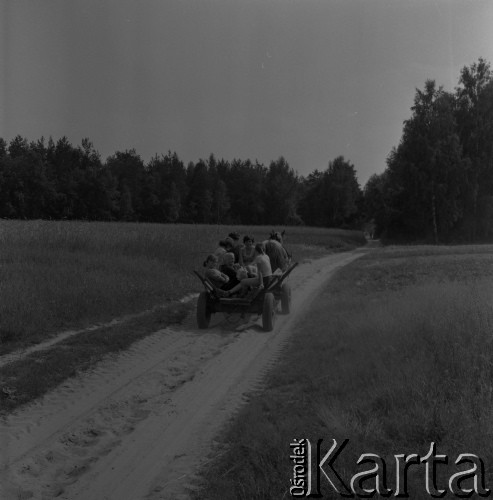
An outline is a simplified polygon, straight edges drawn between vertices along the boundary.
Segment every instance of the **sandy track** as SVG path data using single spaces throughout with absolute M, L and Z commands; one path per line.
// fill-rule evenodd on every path
M 221 315 L 213 316 L 211 328 L 205 331 L 196 329 L 193 317 L 180 327 L 161 330 L 134 345 L 131 349 L 98 364 L 94 369 L 68 381 L 42 399 L 8 417 L 0 428 L 1 462 L 0 483 L 2 500 L 19 499 L 52 499 L 123 500 L 188 498 L 187 491 L 193 481 L 193 473 L 206 460 L 214 436 L 242 403 L 245 393 L 259 387 L 266 371 L 275 360 L 290 334 L 297 315 L 308 306 L 312 297 L 334 271 L 363 254 L 357 251 L 330 256 L 304 264 L 295 269 L 290 278 L 293 294 L 293 312 L 288 316 L 278 315 L 274 332 L 264 333 L 256 324 L 240 332 L 228 317 Z

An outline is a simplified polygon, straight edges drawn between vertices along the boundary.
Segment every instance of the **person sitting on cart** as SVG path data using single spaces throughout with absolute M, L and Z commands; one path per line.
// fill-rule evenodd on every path
M 257 277 L 258 273 L 257 267 L 255 265 L 251 264 L 245 267 L 245 269 L 247 273 L 247 277 L 251 278 L 256 277 Z
M 255 242 L 253 236 L 245 235 L 243 239 L 243 246 L 240 247 L 239 258 L 239 264 L 246 267 L 252 263 L 255 258 L 255 250 L 254 246 Z
M 225 240 L 220 240 L 218 244 L 218 246 L 214 252 L 214 255 L 219 258 L 218 259 L 219 265 L 223 264 L 222 263 L 222 258 L 225 253 L 231 248 Z
M 265 247 L 262 243 L 256 243 L 255 248 L 256 256 L 252 264 L 257 266 L 258 275 L 262 275 L 262 283 L 265 289 L 270 283 L 272 279 L 273 274 L 270 259 L 266 252 Z
M 222 287 L 230 281 L 228 276 L 220 271 L 218 268 L 218 259 L 216 255 L 210 254 L 203 263 L 204 267 L 206 267 L 205 276 L 215 287 L 220 288 Z
M 263 286 L 264 288 L 268 287 L 272 279 L 272 271 L 269 258 L 265 253 L 264 247 L 262 243 L 257 243 L 255 246 L 255 258 L 252 264 L 257 267 L 257 277 L 243 279 L 238 285 L 229 290 L 229 294 L 231 295 L 239 291 L 252 286 L 253 287 Z
M 237 273 L 240 268 L 239 264 L 235 264 L 235 257 L 232 252 L 228 252 L 223 255 L 222 260 L 222 264 L 219 268 L 219 271 L 229 277 L 229 282 L 223 285 L 222 288 L 224 290 L 229 290 L 237 285 L 240 281 L 237 277 Z
M 240 267 L 236 275 L 237 281 L 239 282 L 245 279 L 250 278 L 256 278 L 258 275 L 257 271 L 257 267 L 253 265 L 249 265 L 245 267 Z M 245 290 L 240 291 L 240 296 L 247 292 L 246 288 Z
M 232 248 L 231 250 L 227 250 L 233 252 L 235 257 L 235 263 L 240 263 L 240 255 L 242 246 L 240 242 L 240 238 L 242 236 L 237 232 L 231 232 L 226 239 L 229 242 L 231 242 Z

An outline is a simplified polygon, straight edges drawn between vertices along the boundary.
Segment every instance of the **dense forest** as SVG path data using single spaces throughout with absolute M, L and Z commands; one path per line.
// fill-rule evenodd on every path
M 465 242 L 493 240 L 493 74 L 489 64 L 481 58 L 476 63 L 462 69 L 457 87 L 454 92 L 446 92 L 432 80 L 427 81 L 423 89 L 416 91 L 411 117 L 405 121 L 400 144 L 389 153 L 385 171 L 370 178 L 364 188 L 365 210 L 366 218 L 374 220 L 377 234 L 394 241 Z
M 213 156 L 185 166 L 175 153 L 157 156 L 145 164 L 135 150 L 117 152 L 102 163 L 100 156 L 88 139 L 83 139 L 81 146 L 73 147 L 65 136 L 57 141 L 40 139 L 31 143 L 19 135 L 8 143 L 0 138 L 0 218 L 109 220 L 157 222 L 264 224 L 298 225 L 303 224 L 336 227 L 348 227 L 357 224 L 362 195 L 353 166 L 341 156 L 330 162 L 326 172 L 315 172 L 305 179 L 297 175 L 283 157 L 267 166 L 248 160 L 219 161 Z
M 456 90 L 447 92 L 430 79 L 416 92 L 410 118 L 404 122 L 400 143 L 389 153 L 385 170 L 371 177 L 361 190 L 354 165 L 340 156 L 329 162 L 326 171 L 316 170 L 306 177 L 299 176 L 283 157 L 264 165 L 250 160 L 217 160 L 214 155 L 185 166 L 176 153 L 156 155 L 146 164 L 134 149 L 115 153 L 103 161 L 89 139 L 83 139 L 80 146 L 73 146 L 65 136 L 56 141 L 42 138 L 31 142 L 19 135 L 8 143 L 0 137 L 0 217 L 31 219 L 70 219 L 230 224 L 307 225 L 344 228 L 371 227 L 377 236 L 392 240 L 443 242 L 450 241 L 484 241 L 493 238 L 493 74 L 486 60 L 480 59 L 476 63 L 462 69 Z

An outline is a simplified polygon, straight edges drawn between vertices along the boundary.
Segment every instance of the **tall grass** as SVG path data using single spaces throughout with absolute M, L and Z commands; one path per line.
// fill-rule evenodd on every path
M 491 260 L 488 254 L 457 257 L 453 262 L 457 273 L 451 273 L 451 259 L 434 260 L 429 273 L 419 275 L 413 280 L 402 278 L 422 268 L 424 260 L 410 257 L 398 263 L 379 254 L 360 259 L 341 271 L 300 323 L 281 364 L 271 373 L 264 393 L 253 398 L 240 414 L 224 438 L 223 444 L 228 451 L 204 472 L 204 482 L 197 498 L 234 499 L 288 498 L 293 465 L 289 458 L 289 443 L 295 438 L 307 437 L 314 443 L 322 437 L 327 445 L 334 437 L 340 443 L 348 437 L 350 443 L 335 465 L 348 484 L 353 474 L 362 470 L 355 462 L 362 453 L 376 453 L 385 458 L 389 467 L 389 487 L 395 487 L 393 467 L 395 454 L 410 453 L 427 454 L 431 441 L 437 444 L 438 452 L 450 456 L 450 465 L 438 467 L 438 485 L 446 489 L 448 478 L 458 470 L 454 463 L 459 453 L 475 453 L 483 459 L 491 479 L 493 452 L 491 419 L 493 414 L 493 281 L 492 276 L 469 280 L 473 261 L 483 265 Z M 409 490 L 411 498 L 426 498 L 424 467 L 409 468 Z M 326 481 L 322 483 L 324 498 L 338 498 Z M 388 264 L 392 272 L 382 273 Z
M 0 221 L 0 323 L 1 353 L 11 349 L 20 343 L 35 342 L 58 330 L 84 326 L 173 301 L 200 289 L 200 284 L 190 271 L 201 267 L 204 257 L 217 247 L 217 242 L 234 228 L 242 233 L 251 232 L 257 240 L 265 239 L 271 228 L 148 224 L 58 221 Z M 299 260 L 324 252 L 351 248 L 364 243 L 361 233 L 353 231 L 301 228 L 287 228 L 288 247 Z
M 363 300 L 353 303 L 352 313 L 339 303 L 340 309 L 347 314 L 334 316 L 332 326 L 341 336 L 332 348 L 339 354 L 331 357 L 331 371 L 337 372 L 337 377 L 328 377 L 314 404 L 314 412 L 319 421 L 321 437 L 349 437 L 359 454 L 369 451 L 379 453 L 391 464 L 393 454 L 414 452 L 424 456 L 432 442 L 436 442 L 440 452 L 448 454 L 452 463 L 461 452 L 475 453 L 493 466 L 493 455 L 491 419 L 493 411 L 493 346 L 491 333 L 493 324 L 493 282 L 487 280 L 480 283 L 458 283 L 419 285 L 374 303 Z M 425 498 L 424 474 L 423 469 L 411 473 L 410 489 L 414 491 L 413 498 Z M 439 483 L 446 487 L 447 480 L 456 470 L 453 465 L 439 469 Z M 355 462 L 343 461 L 342 466 L 353 473 L 357 471 Z

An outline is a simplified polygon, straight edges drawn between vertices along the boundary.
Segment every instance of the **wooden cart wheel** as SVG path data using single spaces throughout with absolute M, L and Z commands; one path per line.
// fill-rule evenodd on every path
M 264 297 L 263 305 L 262 318 L 262 323 L 264 331 L 272 331 L 274 326 L 275 316 L 275 299 L 273 293 L 266 293 Z
M 208 328 L 211 318 L 211 314 L 207 306 L 207 292 L 201 292 L 198 298 L 197 305 L 197 314 L 196 312 L 198 328 L 203 329 Z
M 283 283 L 281 287 L 281 310 L 283 314 L 289 314 L 291 310 L 291 288 L 289 284 L 287 283 Z

